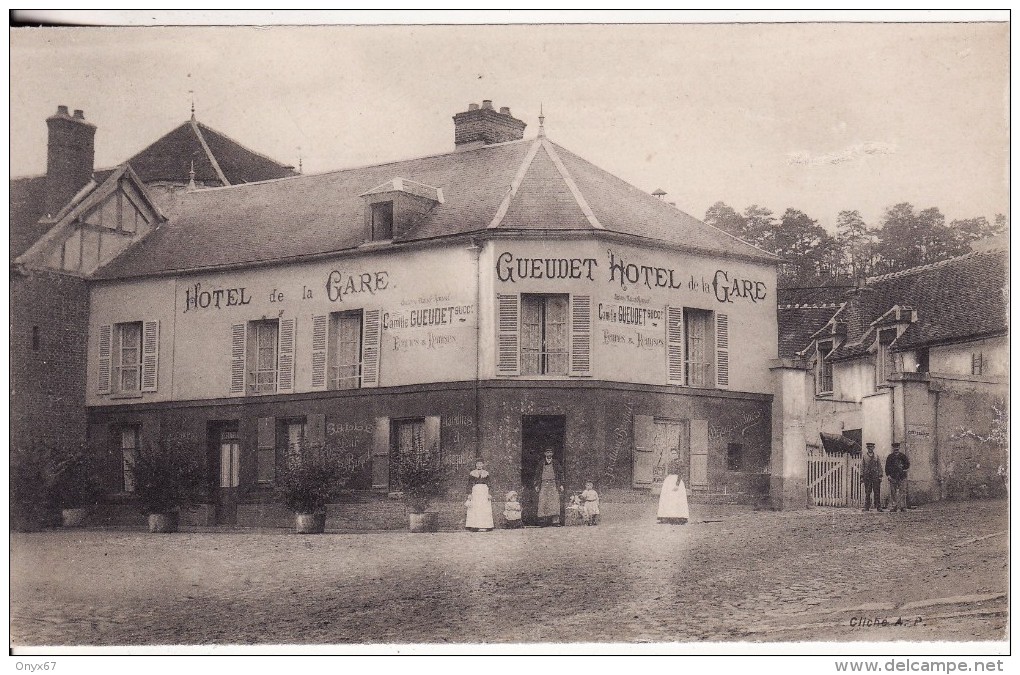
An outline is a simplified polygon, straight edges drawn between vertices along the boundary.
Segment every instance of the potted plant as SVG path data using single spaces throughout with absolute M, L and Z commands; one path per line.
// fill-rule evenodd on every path
M 96 466 L 92 455 L 84 448 L 79 448 L 64 457 L 51 457 L 52 471 L 50 488 L 51 504 L 61 511 L 61 523 L 63 527 L 85 527 L 88 517 L 88 508 L 98 503 L 102 494 L 102 490 L 96 479 Z
M 281 500 L 295 514 L 295 532 L 301 534 L 313 534 L 325 532 L 326 505 L 338 497 L 339 492 L 351 475 L 343 466 L 328 459 L 312 457 L 305 458 L 284 470 L 276 481 L 276 491 Z
M 142 510 L 148 515 L 149 531 L 153 533 L 170 533 L 178 531 L 180 507 L 192 503 L 197 499 L 203 484 L 201 469 L 184 451 L 158 450 L 150 454 L 143 452 L 135 461 L 132 471 L 134 479 L 134 493 Z
M 429 511 L 428 508 L 432 501 L 443 493 L 443 470 L 440 463 L 438 453 L 424 450 L 419 452 L 406 453 L 400 456 L 398 470 L 402 491 L 406 501 L 409 518 L 409 531 L 414 532 L 435 532 L 438 528 L 438 513 Z

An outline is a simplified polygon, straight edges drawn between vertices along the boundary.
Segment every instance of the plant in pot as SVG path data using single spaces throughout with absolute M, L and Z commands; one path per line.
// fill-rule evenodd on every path
M 438 513 L 427 510 L 432 501 L 443 494 L 443 479 L 444 473 L 439 460 L 438 452 L 424 450 L 400 455 L 398 471 L 402 491 L 406 501 L 409 520 L 409 531 L 414 532 L 435 532 L 438 528 Z
M 142 510 L 148 515 L 149 531 L 155 533 L 167 533 L 179 531 L 179 512 L 181 507 L 196 502 L 203 486 L 203 479 L 201 470 L 191 457 L 181 450 L 160 450 L 150 453 L 143 453 L 136 458 L 132 470 L 134 482 L 134 493 Z
M 61 511 L 61 524 L 65 527 L 84 527 L 87 523 L 89 507 L 96 505 L 101 499 L 102 489 L 97 480 L 97 467 L 94 458 L 84 447 L 79 447 L 66 456 L 51 456 L 50 500 L 53 506 Z
M 326 506 L 337 498 L 341 489 L 350 477 L 350 473 L 345 466 L 328 458 L 308 457 L 301 460 L 288 467 L 278 476 L 275 487 L 278 496 L 295 515 L 295 532 L 301 534 L 313 534 L 325 532 Z

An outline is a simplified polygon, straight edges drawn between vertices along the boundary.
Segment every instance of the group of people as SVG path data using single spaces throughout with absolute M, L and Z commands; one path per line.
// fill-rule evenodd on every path
M 565 485 L 563 468 L 554 458 L 554 450 L 547 449 L 541 462 L 536 469 L 532 486 L 537 498 L 536 518 L 538 526 L 564 525 L 563 504 Z M 490 475 L 480 458 L 468 475 L 465 528 L 474 531 L 487 531 L 495 529 L 489 484 Z M 671 451 L 657 511 L 657 521 L 661 523 L 684 524 L 688 522 L 689 516 L 686 488 L 680 474 L 679 452 L 675 449 Z M 600 522 L 599 496 L 592 481 L 587 481 L 583 491 L 573 497 L 572 504 L 585 525 L 594 526 Z M 512 529 L 523 527 L 520 493 L 512 490 L 506 494 L 503 515 L 505 528 Z
M 906 511 L 907 505 L 907 475 L 910 465 L 907 456 L 900 451 L 900 443 L 895 441 L 892 445 L 892 452 L 887 456 L 885 464 L 885 475 L 889 477 L 890 493 L 890 511 Z M 866 454 L 862 463 L 862 481 L 865 493 L 865 504 L 862 511 L 870 511 L 873 499 L 877 511 L 883 511 L 881 496 L 881 483 L 883 476 L 882 462 L 875 455 L 875 443 L 868 442 L 866 446 Z

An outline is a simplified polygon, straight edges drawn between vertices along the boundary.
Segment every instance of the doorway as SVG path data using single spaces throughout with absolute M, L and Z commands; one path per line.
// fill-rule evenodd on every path
M 521 484 L 523 488 L 521 496 L 522 519 L 525 524 L 535 524 L 538 506 L 534 486 L 538 468 L 543 459 L 545 450 L 552 448 L 555 460 L 564 470 L 564 481 L 567 481 L 564 451 L 566 417 L 561 415 L 522 415 Z
M 215 506 L 215 522 L 219 525 L 236 525 L 239 486 L 241 445 L 238 424 L 235 420 L 231 422 L 214 422 L 209 425 L 209 439 L 210 465 L 216 469 L 214 476 Z

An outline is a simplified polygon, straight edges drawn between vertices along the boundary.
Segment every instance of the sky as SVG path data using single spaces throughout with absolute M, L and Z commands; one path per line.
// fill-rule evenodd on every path
M 189 118 L 193 97 L 197 119 L 256 151 L 313 173 L 453 151 L 453 115 L 486 98 L 528 123 L 525 137 L 534 137 L 542 109 L 548 138 L 647 192 L 661 188 L 678 207 L 699 218 L 718 200 L 739 209 L 758 203 L 780 214 L 788 207 L 800 209 L 832 231 L 840 210 L 857 209 L 873 225 L 888 206 L 906 201 L 919 209 L 938 206 L 948 219 L 995 215 L 1008 210 L 1009 32 L 1007 23 L 803 24 L 532 25 L 107 28 L 13 28 L 10 34 L 10 173 L 12 177 L 45 172 L 46 119 L 61 104 L 84 110 L 86 119 L 96 125 L 96 168 L 115 166 Z

